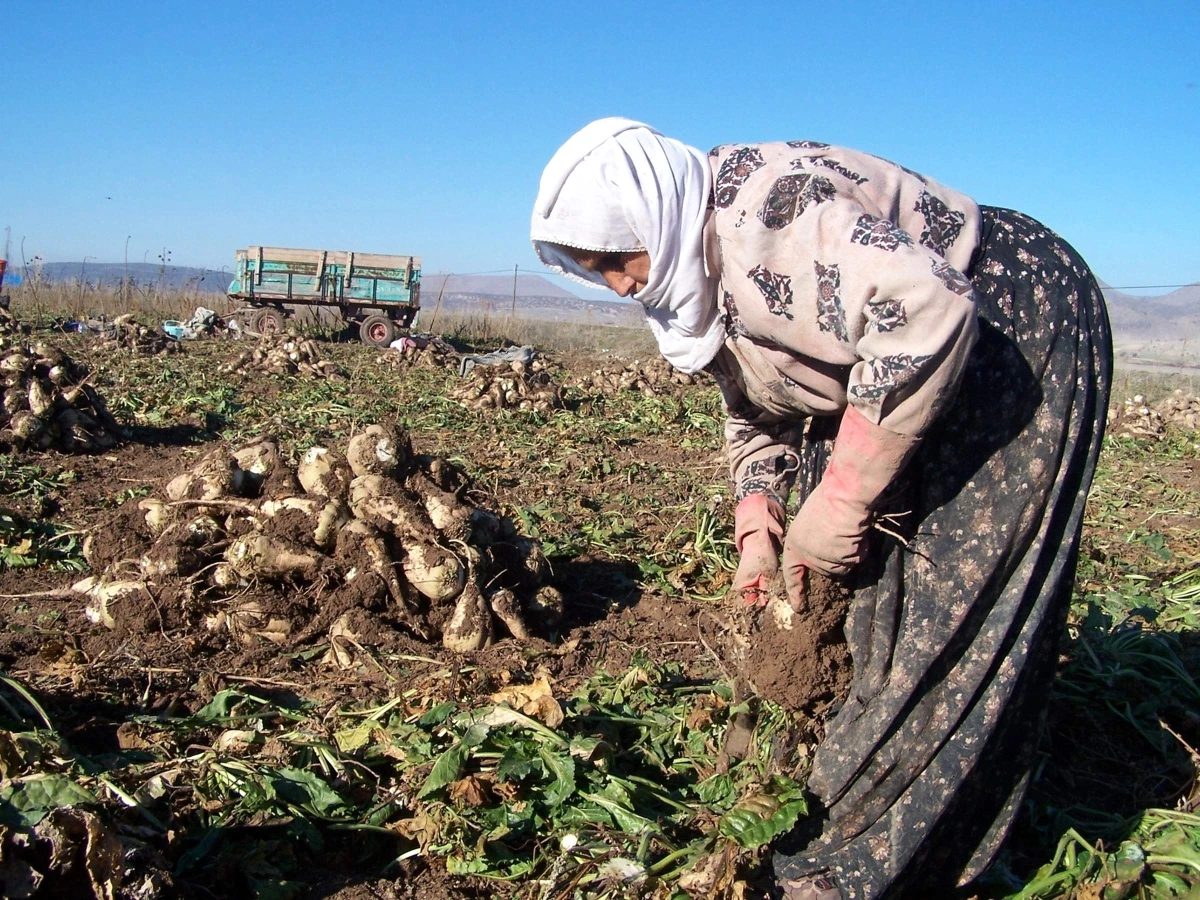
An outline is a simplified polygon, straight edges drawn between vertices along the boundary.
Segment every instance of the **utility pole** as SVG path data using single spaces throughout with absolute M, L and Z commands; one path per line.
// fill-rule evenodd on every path
M 514 265 L 512 304 L 510 312 L 510 324 L 515 318 L 515 310 L 517 297 L 518 265 Z
M 437 299 L 433 316 L 429 328 L 431 334 L 435 334 L 435 327 L 442 301 L 442 297 L 445 290 L 446 284 L 453 273 L 450 273 L 444 276 Z

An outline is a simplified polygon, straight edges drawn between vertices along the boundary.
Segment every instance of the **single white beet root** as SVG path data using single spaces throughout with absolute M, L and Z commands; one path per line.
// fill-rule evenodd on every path
M 3 403 L 4 411 L 11 416 L 19 412 L 28 410 L 28 392 L 18 387 L 10 387 L 5 390 L 3 397 Z
M 164 533 L 148 551 L 140 558 L 140 569 L 142 577 L 148 581 L 157 581 L 167 577 L 188 576 L 198 571 L 207 561 L 207 557 L 198 549 L 181 542 L 175 532 L 184 526 L 176 526 Z
M 236 461 L 226 448 L 219 448 L 205 455 L 190 472 L 178 476 L 168 483 L 166 491 L 169 500 L 178 501 L 186 499 L 203 500 L 213 500 L 232 495 L 234 491 L 234 474 L 237 469 Z
M 54 397 L 55 393 L 49 382 L 35 376 L 30 382 L 28 390 L 28 401 L 30 411 L 36 416 L 43 417 L 50 411 L 54 404 Z
M 326 549 L 335 544 L 339 530 L 353 518 L 349 509 L 341 499 L 331 499 L 326 502 L 317 517 L 317 522 L 313 535 L 313 541 L 319 547 Z
M 358 519 L 352 519 L 341 528 L 338 538 L 338 553 L 341 557 L 351 559 L 355 558 L 354 548 L 361 547 L 369 560 L 373 570 L 384 582 L 392 599 L 402 608 L 408 603 L 396 572 L 395 565 L 379 532 L 368 523 Z
M 500 589 L 492 594 L 487 598 L 489 605 L 496 616 L 505 626 L 513 637 L 519 640 L 528 641 L 532 636 L 520 610 L 516 596 L 509 589 Z
M 171 525 L 175 523 L 179 517 L 174 508 L 169 506 L 164 501 L 154 498 L 144 498 L 138 502 L 138 508 L 143 511 L 147 527 L 152 535 L 160 535 Z
M 277 467 L 279 459 L 279 447 L 273 440 L 264 439 L 236 450 L 234 456 L 240 475 L 235 475 L 239 494 L 253 496 L 257 496 L 264 482 Z
M 406 437 L 402 437 L 397 430 L 374 424 L 367 427 L 364 432 L 354 436 L 350 441 L 347 449 L 346 458 L 355 476 L 375 474 L 380 475 L 392 475 L 408 465 L 412 453 Z
M 408 583 L 427 598 L 436 603 L 445 603 L 459 596 L 467 582 L 467 570 L 453 553 L 435 544 L 429 543 L 411 542 L 405 544 L 405 557 L 401 565 Z
M 315 446 L 308 449 L 303 455 L 297 468 L 297 477 L 305 492 L 329 498 L 344 498 L 352 477 L 352 472 L 341 455 L 324 447 Z
M 350 487 L 350 505 L 355 516 L 391 533 L 402 540 L 436 541 L 437 533 L 424 507 L 407 494 L 403 487 L 395 481 L 379 475 L 365 475 L 354 478 Z
M 461 500 L 454 494 L 443 490 L 421 471 L 410 476 L 407 482 L 408 486 L 420 499 L 434 527 L 449 540 L 465 541 L 471 536 L 474 508 Z
M 44 423 L 32 411 L 22 410 L 14 414 L 10 420 L 9 425 L 14 437 L 14 441 L 18 447 L 22 448 L 35 442 L 41 435 L 44 429 Z
M 323 661 L 337 668 L 344 669 L 350 668 L 357 664 L 358 658 L 357 650 L 361 649 L 360 635 L 352 629 L 350 612 L 345 612 L 334 621 L 329 630 L 329 638 L 330 648 L 323 659 Z
M 472 541 L 483 546 L 488 546 L 501 538 L 503 530 L 503 518 L 487 509 L 472 508 L 470 518 L 470 531 Z
M 327 548 L 335 543 L 338 531 L 352 516 L 346 504 L 341 499 L 328 499 L 319 495 L 314 496 L 288 497 L 277 500 L 266 500 L 260 506 L 261 513 L 268 518 L 275 518 L 281 513 L 290 511 L 300 513 L 307 519 L 312 542 L 318 547 Z
M 91 622 L 113 630 L 117 626 L 113 613 L 114 607 L 123 600 L 146 590 L 145 582 L 129 580 L 107 581 L 98 576 L 89 576 L 72 585 L 72 590 L 88 598 L 83 615 Z
M 472 583 L 464 589 L 457 602 L 453 612 L 442 633 L 442 642 L 445 647 L 455 652 L 469 652 L 481 649 L 489 643 L 492 633 L 492 613 L 478 586 Z
M 540 543 L 530 538 L 517 536 L 511 539 L 511 543 L 521 559 L 525 572 L 538 583 L 545 581 L 552 575 L 549 563 L 541 547 Z
M 186 526 L 190 536 L 189 541 L 192 546 L 201 547 L 217 542 L 224 536 L 223 528 L 214 517 L 206 515 L 200 515 L 191 519 Z
M 166 577 L 187 576 L 196 572 L 207 563 L 211 555 L 203 549 L 217 541 L 224 535 L 220 525 L 213 517 L 201 515 L 194 518 L 186 523 L 173 525 L 163 531 L 154 544 L 141 558 L 140 565 L 143 578 L 152 581 Z
M 215 587 L 230 588 L 236 587 L 246 583 L 244 579 L 238 574 L 233 565 L 226 561 L 220 563 L 213 568 L 209 576 L 210 583 Z
M 248 600 L 234 605 L 205 618 L 205 627 L 212 631 L 225 631 L 245 645 L 252 645 L 259 638 L 278 644 L 285 644 L 291 634 L 292 626 L 290 620 L 269 615 L 258 601 Z
M 256 576 L 270 580 L 314 580 L 324 567 L 325 559 L 320 554 L 306 551 L 280 539 L 263 534 L 250 534 L 232 542 L 226 550 L 225 559 L 239 576 L 248 578 Z

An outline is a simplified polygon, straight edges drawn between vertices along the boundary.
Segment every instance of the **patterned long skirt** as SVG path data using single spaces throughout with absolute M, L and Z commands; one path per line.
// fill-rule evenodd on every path
M 779 879 L 828 872 L 846 898 L 947 897 L 982 872 L 993 859 L 1023 800 L 1047 703 L 1072 589 L 1085 503 L 1103 436 L 1112 364 L 1111 337 L 1102 295 L 1086 264 L 1068 244 L 1040 223 L 1018 212 L 984 207 L 984 236 L 969 274 L 977 292 L 981 332 L 956 400 L 924 439 L 918 455 L 881 510 L 908 524 L 908 545 L 881 535 L 852 583 L 854 593 L 845 629 L 855 669 L 849 697 L 830 723 L 815 756 L 808 786 L 826 805 L 822 831 L 792 855 L 777 853 L 774 866 Z M 800 495 L 818 480 L 830 447 L 815 428 L 805 448 Z

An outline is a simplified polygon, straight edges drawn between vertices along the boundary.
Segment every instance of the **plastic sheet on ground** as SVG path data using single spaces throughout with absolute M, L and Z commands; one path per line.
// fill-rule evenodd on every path
M 528 365 L 535 359 L 536 353 L 531 345 L 505 348 L 483 354 L 465 355 L 460 359 L 459 368 L 459 377 L 466 376 L 475 367 L 481 365 L 491 366 L 508 365 L 514 362 L 520 362 Z

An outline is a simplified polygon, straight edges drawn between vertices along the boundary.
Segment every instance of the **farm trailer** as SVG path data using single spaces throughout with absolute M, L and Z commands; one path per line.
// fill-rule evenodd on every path
M 411 327 L 419 309 L 421 262 L 420 257 L 252 246 L 236 252 L 234 278 L 227 292 L 230 299 L 245 305 L 240 311 L 253 331 L 270 334 L 283 331 L 291 306 L 337 308 L 345 320 L 356 325 L 362 342 L 386 348 L 396 337 L 399 330 Z

